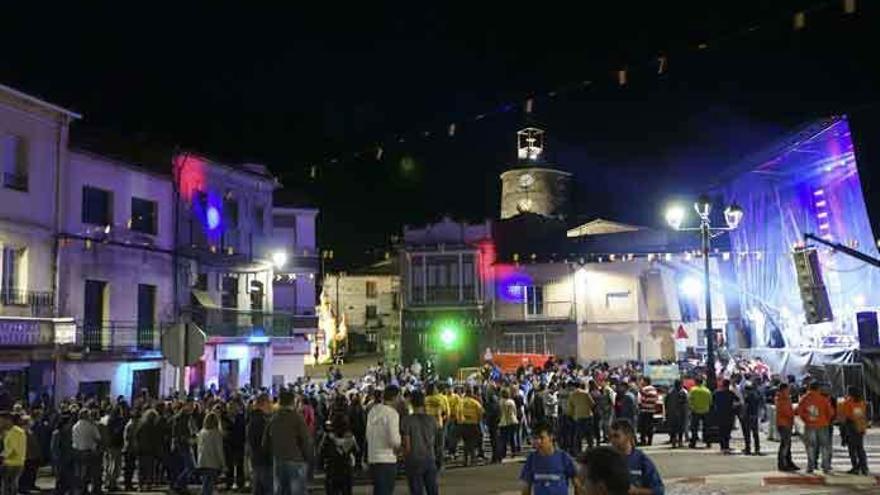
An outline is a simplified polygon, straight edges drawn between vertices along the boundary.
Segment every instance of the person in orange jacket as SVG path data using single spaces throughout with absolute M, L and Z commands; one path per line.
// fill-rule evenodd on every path
M 867 407 L 857 387 L 850 386 L 845 400 L 838 405 L 838 419 L 842 423 L 847 440 L 847 445 L 852 467 L 848 472 L 852 474 L 859 474 L 868 475 L 867 459 L 864 444 L 864 434 L 868 426 L 867 415 Z
M 827 474 L 831 471 L 831 448 L 830 425 L 835 416 L 835 411 L 827 397 L 821 393 L 820 384 L 816 382 L 811 382 L 807 393 L 800 400 L 795 412 L 804 421 L 805 429 L 803 437 L 808 455 L 808 464 L 807 473 L 811 473 L 815 470 L 820 452 L 822 459 L 822 471 Z
M 779 387 L 775 397 L 776 417 L 776 426 L 780 436 L 780 442 L 777 459 L 777 467 L 779 471 L 796 471 L 801 469 L 793 463 L 791 452 L 791 443 L 794 414 L 789 386 L 786 382 L 782 382 Z

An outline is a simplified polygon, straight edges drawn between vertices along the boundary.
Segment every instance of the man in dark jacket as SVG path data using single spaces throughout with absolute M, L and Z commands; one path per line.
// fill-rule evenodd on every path
M 715 419 L 718 425 L 720 446 L 722 454 L 731 454 L 730 443 L 731 432 L 734 424 L 734 419 L 740 404 L 736 395 L 731 389 L 731 383 L 729 379 L 724 379 L 722 387 L 717 390 L 713 393 L 712 405 Z
M 268 394 L 262 393 L 257 398 L 247 426 L 247 441 L 251 455 L 252 479 L 251 483 L 252 495 L 271 495 L 273 490 L 272 467 L 272 455 L 270 450 L 264 445 L 263 440 L 272 405 Z
M 172 455 L 176 458 L 179 463 L 179 470 L 173 484 L 172 489 L 180 493 L 188 493 L 187 486 L 195 466 L 192 444 L 193 445 L 194 434 L 191 423 L 191 417 L 193 410 L 193 402 L 187 401 L 173 418 L 172 423 Z
M 752 455 L 751 442 L 752 437 L 754 442 L 754 455 L 760 455 L 759 426 L 760 418 L 764 405 L 764 399 L 752 383 L 747 383 L 744 389 L 743 408 L 743 412 L 741 416 L 741 423 L 743 427 L 743 434 L 745 442 L 745 455 Z
M 237 490 L 242 491 L 245 483 L 244 468 L 244 457 L 246 421 L 243 410 L 237 401 L 229 401 L 227 405 L 227 409 L 223 420 L 225 457 L 227 465 L 227 474 L 226 479 L 227 491 L 233 491 L 233 481 Z
M 302 414 L 294 408 L 294 395 L 288 391 L 281 391 L 279 402 L 280 408 L 269 422 L 266 428 L 263 441 L 264 446 L 271 451 L 274 463 L 274 481 L 276 495 L 290 495 L 306 493 L 307 469 L 313 460 L 314 454 L 310 435 Z

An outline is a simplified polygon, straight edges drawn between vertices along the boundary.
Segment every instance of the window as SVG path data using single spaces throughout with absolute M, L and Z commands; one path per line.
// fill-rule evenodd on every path
M 26 298 L 20 286 L 21 282 L 21 274 L 23 271 L 24 249 L 18 249 L 6 246 L 0 250 L 0 285 L 0 302 L 7 305 L 20 304 L 25 304 Z
M 366 297 L 372 299 L 377 298 L 377 285 L 375 281 L 366 281 Z
M 28 143 L 26 139 L 20 136 L 12 135 L 4 135 L 0 137 L 0 164 L 2 167 L 0 178 L 0 183 L 6 188 L 24 191 L 28 191 L 28 164 L 29 160 L 28 153 Z
M 223 200 L 223 213 L 225 224 L 228 229 L 236 229 L 239 225 L 239 208 L 238 201 L 233 198 L 227 198 Z
M 377 306 L 375 305 L 368 305 L 365 307 L 366 317 L 368 319 L 373 319 L 377 318 L 378 315 L 377 310 Z
M 104 190 L 88 186 L 84 186 L 82 190 L 82 222 L 95 225 L 112 225 L 111 192 Z
M 543 286 L 526 286 L 526 314 L 530 316 L 539 316 L 544 313 L 543 294 Z
M 264 218 L 265 216 L 263 207 L 255 207 L 254 211 L 253 228 L 255 234 L 260 235 L 264 234 Z
M 156 213 L 157 207 L 156 202 L 135 197 L 131 199 L 131 230 L 152 235 L 156 234 L 157 227 L 156 223 L 157 217 Z

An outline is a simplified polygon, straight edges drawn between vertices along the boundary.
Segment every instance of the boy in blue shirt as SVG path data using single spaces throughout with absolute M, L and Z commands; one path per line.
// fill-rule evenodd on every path
M 630 495 L 665 495 L 665 489 L 660 475 L 651 459 L 640 450 L 635 448 L 635 436 L 632 423 L 625 419 L 618 419 L 611 424 L 610 439 L 611 445 L 626 458 L 627 464 L 629 469 L 631 486 L 629 491 Z
M 522 495 L 567 495 L 569 491 L 569 481 L 573 483 L 576 488 L 580 488 L 580 482 L 576 476 L 576 468 L 573 459 L 565 452 L 555 448 L 552 430 L 549 424 L 543 422 L 536 425 L 533 431 L 533 443 L 536 450 L 529 454 L 520 474 L 520 479 L 523 483 Z

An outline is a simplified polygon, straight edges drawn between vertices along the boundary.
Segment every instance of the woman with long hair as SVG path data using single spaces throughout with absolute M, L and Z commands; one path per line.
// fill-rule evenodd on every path
M 205 416 L 202 429 L 197 436 L 198 448 L 198 460 L 197 465 L 202 473 L 202 495 L 213 495 L 215 485 L 220 472 L 224 470 L 226 466 L 223 445 L 223 435 L 220 429 L 219 417 L 216 413 L 212 412 Z

